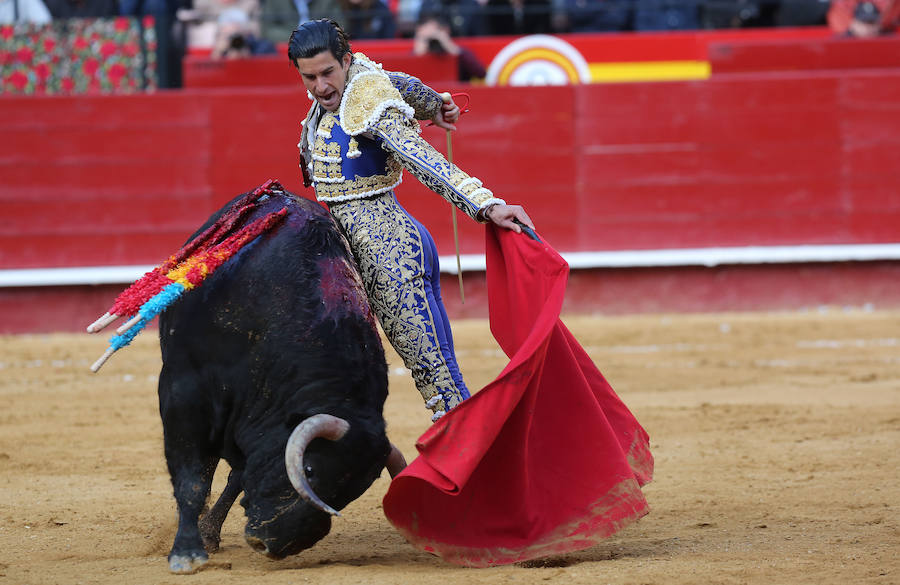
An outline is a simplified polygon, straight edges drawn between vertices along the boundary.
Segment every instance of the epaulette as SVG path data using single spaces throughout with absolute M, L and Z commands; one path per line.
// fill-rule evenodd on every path
M 384 114 L 388 108 L 395 108 L 410 120 L 414 119 L 415 114 L 414 109 L 407 104 L 380 65 L 373 62 L 361 53 L 355 53 L 354 64 L 358 66 L 359 71 L 352 76 L 344 91 L 339 112 L 341 126 L 348 135 L 355 136 L 368 131 Z

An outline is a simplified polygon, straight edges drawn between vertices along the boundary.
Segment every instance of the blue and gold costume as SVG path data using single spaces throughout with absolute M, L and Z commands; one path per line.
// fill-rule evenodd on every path
M 320 201 L 325 202 L 347 238 L 360 269 L 370 302 L 390 342 L 412 372 L 413 379 L 436 418 L 470 396 L 456 363 L 448 320 L 440 295 L 438 257 L 432 236 L 396 200 L 393 190 L 401 182 L 403 168 L 475 220 L 481 220 L 480 212 L 489 205 L 501 202 L 476 179 L 449 162 L 419 136 L 418 120 L 432 119 L 441 109 L 442 97 L 415 78 L 404 74 L 386 72 L 359 52 L 350 67 L 339 111 L 329 113 L 314 102 L 305 120 L 300 145 L 302 163 Z

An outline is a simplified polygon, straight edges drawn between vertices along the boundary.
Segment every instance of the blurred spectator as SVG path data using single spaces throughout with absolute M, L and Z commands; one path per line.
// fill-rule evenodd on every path
M 184 9 L 191 0 L 119 0 L 119 15 L 139 17 L 139 24 L 143 26 L 142 16 L 153 16 L 157 41 L 157 86 L 161 88 L 180 88 L 182 84 L 182 61 L 186 48 L 187 41 L 186 24 L 180 21 L 176 16 L 179 10 Z
M 190 0 L 119 0 L 118 7 L 119 14 L 125 16 L 156 16 L 167 13 L 173 16 L 179 8 L 187 7 L 186 2 L 190 2 Z
M 193 0 L 193 8 L 189 10 L 181 10 L 178 15 L 179 19 L 188 22 L 187 32 L 188 46 L 193 47 L 212 47 L 215 43 L 218 36 L 220 15 L 229 10 L 236 9 L 245 14 L 254 33 L 259 33 L 259 0 Z
M 394 12 L 398 35 L 405 38 L 412 36 L 421 10 L 424 5 L 433 1 L 440 6 L 440 0 L 396 0 L 394 4 L 395 8 Z
M 456 56 L 458 61 L 458 80 L 468 82 L 474 79 L 483 79 L 486 74 L 486 69 L 476 55 L 469 50 L 456 44 L 451 37 L 451 29 L 448 19 L 442 14 L 436 13 L 422 15 L 414 33 L 413 52 L 417 55 L 424 55 L 429 53 L 441 55 L 447 54 Z
M 119 14 L 119 12 L 116 0 L 46 0 L 45 4 L 49 11 L 53 19 L 84 18 L 113 17 Z
M 569 31 L 578 33 L 587 32 L 625 31 L 630 30 L 632 17 L 631 12 L 632 0 L 565 0 L 566 17 Z
M 352 40 L 367 39 L 379 39 L 394 38 L 396 33 L 396 24 L 393 14 L 384 0 L 341 0 L 341 6 L 344 15 L 343 28 Z
M 688 30 L 700 28 L 699 15 L 699 6 L 697 0 L 635 0 L 634 7 L 634 29 L 640 31 Z
M 476 0 L 423 0 L 417 21 L 421 19 L 421 15 L 442 13 L 448 23 L 453 37 L 461 37 L 480 36 L 488 34 L 488 25 L 483 4 L 486 0 L 480 2 Z
M 257 32 L 258 27 L 252 22 L 246 12 L 237 6 L 232 6 L 224 11 L 219 15 L 215 41 L 211 53 L 212 59 L 229 58 L 240 58 L 255 55 L 276 53 L 275 45 L 268 40 L 259 38 Z
M 776 26 L 792 27 L 801 26 L 820 26 L 826 24 L 826 17 L 829 7 L 829 0 L 790 0 L 782 2 L 776 14 L 775 23 Z
M 552 14 L 552 8 L 550 0 L 487 0 L 485 6 L 488 34 L 493 35 L 522 35 L 547 33 L 551 32 Z
M 260 17 L 261 37 L 273 43 L 287 42 L 292 32 L 303 22 L 325 18 L 330 18 L 340 23 L 344 23 L 343 12 L 338 0 L 262 0 Z
M 781 0 L 705 0 L 702 15 L 702 28 L 711 28 L 715 29 L 728 28 L 770 27 L 775 25 L 775 17 L 779 7 L 782 3 Z M 784 0 L 789 3 L 794 0 Z
M 51 15 L 44 3 L 40 0 L 0 0 L 0 24 L 13 24 L 17 22 L 25 22 L 40 25 L 48 24 L 51 20 Z
M 828 22 L 833 31 L 840 35 L 861 38 L 868 38 L 895 32 L 900 24 L 900 0 L 833 0 L 828 13 Z

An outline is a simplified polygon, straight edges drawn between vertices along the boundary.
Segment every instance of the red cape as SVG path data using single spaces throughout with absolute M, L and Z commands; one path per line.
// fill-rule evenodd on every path
M 552 247 L 516 233 L 491 227 L 487 231 L 487 275 L 491 331 L 511 360 L 498 378 L 435 423 L 417 442 L 419 456 L 393 480 L 382 504 L 387 517 L 410 543 L 451 563 L 477 567 L 507 564 L 587 548 L 649 512 L 640 487 L 651 480 L 653 465 L 648 435 L 614 392 L 589 357 L 559 319 L 569 267 Z

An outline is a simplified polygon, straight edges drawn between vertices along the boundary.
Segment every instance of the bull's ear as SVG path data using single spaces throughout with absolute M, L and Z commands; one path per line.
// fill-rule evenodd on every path
M 382 462 L 378 472 L 383 467 L 392 451 L 392 445 L 382 427 L 381 432 L 371 429 L 364 429 L 363 442 L 368 450 L 369 455 L 372 461 Z
M 303 421 L 315 414 L 319 414 L 319 412 L 306 411 L 298 412 L 295 411 L 285 414 L 283 423 L 286 429 L 292 430 Z
M 337 378 L 321 378 L 305 384 L 296 390 L 286 403 L 281 410 L 283 414 L 285 427 L 291 429 L 304 420 L 317 414 L 337 414 L 339 403 L 332 398 L 335 394 L 335 388 L 340 388 L 341 380 Z
M 337 415 L 336 409 L 314 408 L 288 408 L 283 411 L 283 423 L 287 429 L 292 429 L 305 420 L 317 414 L 326 414 Z

